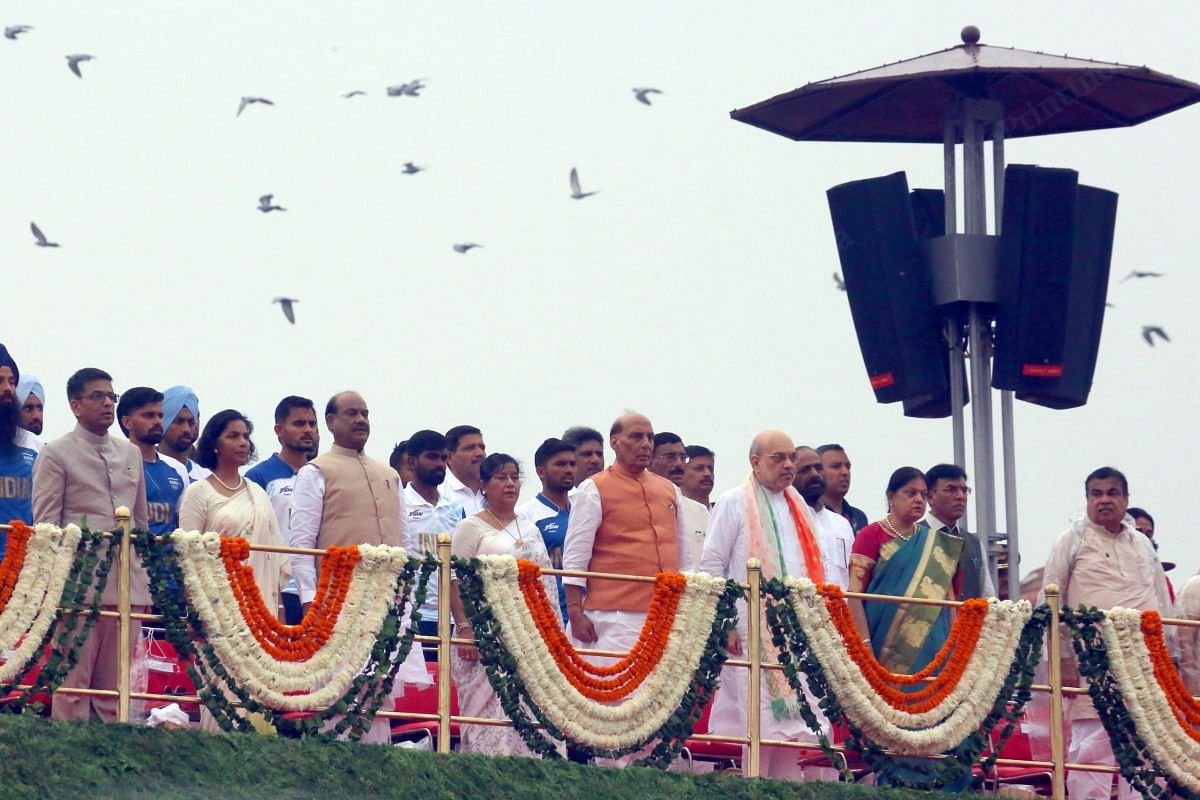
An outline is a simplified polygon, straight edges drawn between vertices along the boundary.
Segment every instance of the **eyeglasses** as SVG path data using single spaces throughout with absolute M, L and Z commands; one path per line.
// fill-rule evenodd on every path
M 115 404 L 119 401 L 120 395 L 116 393 L 110 392 L 94 391 L 83 396 L 80 398 L 95 403 L 101 403 L 106 398 L 110 400 Z

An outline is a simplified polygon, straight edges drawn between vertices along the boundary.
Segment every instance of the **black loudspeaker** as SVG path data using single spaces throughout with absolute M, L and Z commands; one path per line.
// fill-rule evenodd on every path
M 905 174 L 901 172 L 887 176 L 850 182 L 832 188 L 827 192 L 843 274 L 855 327 L 868 376 L 878 403 L 920 399 L 921 404 L 948 392 L 948 361 L 939 316 L 932 303 L 928 271 L 920 252 L 917 231 Z
M 998 301 L 996 308 L 992 387 L 1014 391 L 1018 399 L 1055 409 L 1072 408 L 1086 404 L 1094 376 L 1105 306 L 1117 204 L 1116 193 L 1078 184 L 1078 174 L 1072 170 L 1010 164 L 1005 171 L 1004 218 L 997 275 Z

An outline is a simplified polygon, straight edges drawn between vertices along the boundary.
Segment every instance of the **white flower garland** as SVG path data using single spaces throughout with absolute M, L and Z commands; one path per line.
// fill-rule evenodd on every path
M 585 697 L 566 679 L 537 628 L 518 581 L 519 574 L 516 559 L 508 555 L 479 556 L 484 595 L 499 626 L 499 637 L 516 661 L 518 673 L 534 703 L 541 709 L 548 721 L 573 740 L 595 748 L 616 749 L 640 744 L 654 734 L 678 708 L 698 667 L 712 627 L 718 603 L 726 587 L 726 581 L 703 573 L 685 573 L 687 584 L 679 602 L 664 652 L 658 664 L 634 693 L 620 704 L 605 704 Z
M 790 578 L 786 581 L 797 617 L 813 651 L 849 719 L 872 739 L 904 755 L 934 755 L 954 747 L 976 730 L 990 711 L 1003 685 L 1026 623 L 1033 614 L 1028 601 L 991 601 L 977 644 L 957 684 L 937 706 L 925 712 L 912 713 L 894 708 L 876 692 L 849 654 L 816 586 L 807 578 Z
M 187 532 L 180 530 L 171 535 L 183 576 L 186 594 L 204 625 L 207 640 L 232 679 L 258 701 L 276 710 L 303 711 L 330 705 L 342 696 L 366 663 L 394 599 L 396 583 L 405 566 L 408 555 L 403 548 L 380 545 L 358 545 L 360 555 L 335 627 L 325 645 L 311 658 L 304 662 L 280 661 L 265 651 L 250 630 L 230 585 L 220 553 L 220 534 Z
M 1117 681 L 1123 700 L 1148 751 L 1158 765 L 1192 792 L 1200 792 L 1200 744 L 1182 730 L 1171 709 L 1170 701 L 1154 674 L 1154 666 L 1141 629 L 1142 611 L 1117 607 L 1106 612 L 1100 626 L 1109 662 L 1109 671 Z
M 0 668 L 0 684 L 10 683 L 19 676 L 36 655 L 50 626 L 56 619 L 65 584 L 74 560 L 77 546 L 82 536 L 81 528 L 72 524 L 63 529 L 49 524 L 37 524 L 31 534 L 26 547 L 24 561 L 12 594 L 0 617 L 0 653 L 12 652 Z

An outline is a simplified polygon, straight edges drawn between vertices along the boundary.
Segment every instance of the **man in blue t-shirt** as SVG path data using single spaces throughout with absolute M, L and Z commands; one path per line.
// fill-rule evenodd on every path
M 17 400 L 17 387 L 20 380 L 20 373 L 16 363 L 4 345 L 0 344 L 0 525 L 19 519 L 28 524 L 33 524 L 32 503 L 32 469 L 42 443 L 38 438 L 20 427 L 21 407 Z M 6 546 L 7 534 L 0 530 L 0 559 Z
M 119 428 L 142 453 L 148 513 L 148 526 L 151 533 L 158 535 L 168 535 L 177 529 L 179 508 L 183 492 L 188 483 L 188 475 L 176 463 L 161 457 L 155 448 L 162 440 L 164 428 L 163 420 L 162 393 L 148 387 L 134 387 L 121 394 L 116 413 Z
M 296 473 L 316 455 L 319 438 L 315 409 L 312 401 L 308 398 L 292 395 L 281 399 L 275 410 L 275 432 L 281 447 L 279 452 L 247 471 L 244 477 L 260 485 L 267 494 L 275 511 L 284 542 L 290 542 L 290 518 L 292 494 L 296 479 Z M 303 611 L 294 577 L 282 591 L 286 624 L 299 624 L 303 618 Z
M 562 552 L 567 531 L 570 508 L 568 493 L 575 484 L 575 474 L 577 463 L 575 446 L 557 438 L 548 438 L 537 448 L 534 458 L 536 473 L 542 484 L 542 491 L 532 500 L 522 505 L 518 511 L 519 515 L 537 527 L 541 534 L 554 568 L 562 569 Z M 560 575 L 557 579 L 561 617 L 567 619 L 565 596 Z

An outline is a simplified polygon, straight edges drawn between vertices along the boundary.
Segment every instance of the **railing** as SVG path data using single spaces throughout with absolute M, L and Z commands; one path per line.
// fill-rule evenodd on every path
M 449 596 L 451 592 L 450 535 L 439 534 L 437 544 L 439 602 L 437 636 L 414 635 L 414 642 L 438 644 L 438 713 L 378 711 L 377 718 L 438 722 L 437 753 L 449 753 L 453 723 L 513 727 L 511 720 L 452 715 L 451 647 L 475 644 L 475 640 L 452 636 Z M 131 700 L 142 700 L 199 703 L 198 695 L 162 694 L 132 691 L 129 635 L 133 621 L 163 622 L 161 614 L 133 612 L 130 604 L 131 521 L 128 509 L 120 508 L 117 515 L 118 610 L 100 610 L 100 616 L 119 618 L 118 680 L 116 690 L 75 687 L 58 687 L 56 694 L 117 697 L 118 722 L 129 722 Z M 1062 686 L 1060 659 L 1062 653 L 1059 587 L 1050 584 L 1044 593 L 1051 613 L 1047 629 L 1048 684 L 1034 684 L 1030 689 L 1050 696 L 1051 761 L 997 758 L 996 765 L 1050 770 L 1054 800 L 1064 800 L 1066 769 L 1114 774 L 1120 770 L 1113 766 L 1067 762 L 1063 734 L 1063 696 L 1087 695 L 1087 689 Z M 748 659 L 726 659 L 725 665 L 748 669 L 748 698 L 759 698 L 763 670 L 783 670 L 782 664 L 761 660 L 762 573 L 758 559 L 748 560 L 747 589 Z M 747 710 L 746 735 L 693 734 L 693 740 L 738 744 L 746 747 L 744 770 L 747 777 L 759 777 L 761 747 L 772 746 L 821 751 L 817 743 L 761 738 L 760 702 L 750 701 Z M 843 592 L 847 598 L 919 605 L 960 606 L 962 602 L 850 592 Z M 630 582 L 654 583 L 653 577 L 543 568 L 545 575 L 620 580 Z M 251 550 L 304 555 L 325 555 L 325 550 L 250 544 Z M 581 655 L 621 658 L 623 652 L 594 649 L 578 649 Z M 1200 620 L 1163 619 L 1164 624 L 1193 627 L 1200 626 Z M 831 745 L 834 751 L 846 751 L 843 745 Z M 931 760 L 946 756 L 925 756 Z

